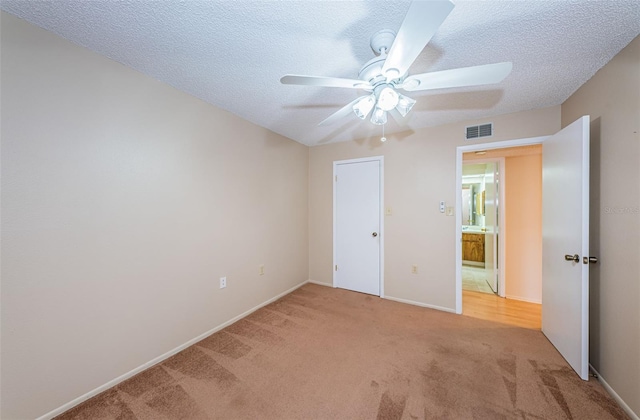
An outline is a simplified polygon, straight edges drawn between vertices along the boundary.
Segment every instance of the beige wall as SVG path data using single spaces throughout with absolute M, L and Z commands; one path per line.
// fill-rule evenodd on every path
M 505 293 L 506 297 L 532 302 L 541 303 L 542 289 L 542 154 L 531 154 L 522 156 L 505 157 L 505 200 L 506 204 L 505 217 L 506 230 L 505 235 Z
M 590 362 L 614 390 L 636 414 L 640 416 L 640 169 L 640 39 L 639 36 L 568 99 L 562 106 L 562 125 L 566 126 L 583 115 L 591 115 L 591 254 L 600 258 L 599 263 L 591 267 L 590 307 Z
M 2 52 L 2 226 L 2 419 L 34 418 L 60 406 L 149 361 L 308 279 L 308 148 L 259 127 L 2 12 L 1 44 Z M 220 290 L 218 277 L 227 276 L 228 288 Z M 265 264 L 265 276 L 258 276 L 258 264 Z
M 332 284 L 332 161 L 378 155 L 385 155 L 384 182 L 385 207 L 392 207 L 392 215 L 385 217 L 384 235 L 385 257 L 385 295 L 451 310 L 455 310 L 455 217 L 448 217 L 438 211 L 438 202 L 444 199 L 449 207 L 455 205 L 455 174 L 456 146 L 488 142 L 484 140 L 470 142 L 463 139 L 465 126 L 489 121 L 494 123 L 495 134 L 490 141 L 498 141 L 549 135 L 560 130 L 560 106 L 494 117 L 479 121 L 471 121 L 419 130 L 399 136 L 391 135 L 386 143 L 380 143 L 378 137 L 357 141 L 318 146 L 310 149 L 309 173 L 310 191 L 309 218 L 310 240 L 309 276 L 311 280 L 328 284 Z M 418 265 L 418 274 L 411 274 L 412 264 Z M 429 100 L 427 95 L 420 100 Z

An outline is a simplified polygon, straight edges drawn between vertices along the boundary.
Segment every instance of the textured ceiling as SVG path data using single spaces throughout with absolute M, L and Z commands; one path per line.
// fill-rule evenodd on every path
M 307 145 L 315 145 L 380 135 L 381 128 L 351 115 L 329 127 L 317 127 L 318 123 L 363 93 L 349 89 L 283 85 L 278 80 L 286 73 L 356 78 L 360 67 L 374 55 L 369 45 L 370 35 L 383 28 L 398 30 L 409 6 L 409 1 L 213 1 L 80 0 L 30 1 L 2 0 L 2 9 L 266 128 Z M 389 133 L 525 110 L 560 104 L 640 33 L 640 0 L 564 1 L 453 1 L 457 5 L 411 68 L 412 74 L 506 61 L 513 61 L 513 72 L 498 85 L 410 93 L 418 102 L 401 126 L 391 119 L 385 129 Z

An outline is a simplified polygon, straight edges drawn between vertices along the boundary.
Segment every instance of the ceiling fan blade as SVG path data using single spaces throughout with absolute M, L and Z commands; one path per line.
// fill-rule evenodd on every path
M 408 91 L 415 91 L 458 87 L 473 86 L 498 83 L 508 76 L 512 69 L 512 62 L 503 62 L 492 64 L 482 65 L 413 75 L 406 78 L 402 85 L 402 89 Z
M 346 105 L 342 108 L 336 112 L 332 114 L 324 120 L 319 123 L 318 126 L 324 126 L 329 125 L 353 112 L 353 106 L 360 100 L 369 95 L 365 95 L 358 98 Z
M 371 85 L 367 82 L 356 79 L 347 79 L 330 77 L 298 75 L 285 75 L 280 79 L 281 83 L 286 84 L 328 87 L 353 88 L 357 89 L 372 90 Z
M 453 9 L 454 4 L 447 0 L 426 1 L 414 0 L 411 4 L 403 22 L 388 53 L 381 72 L 386 76 L 388 81 L 398 78 L 406 74 L 409 68 Z

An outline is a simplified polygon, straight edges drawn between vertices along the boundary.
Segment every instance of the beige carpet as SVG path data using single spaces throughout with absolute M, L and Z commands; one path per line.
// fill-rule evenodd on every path
M 308 284 L 180 353 L 63 414 L 60 419 L 318 419 L 619 419 L 627 417 L 596 380 L 581 381 L 540 332 L 403 304 L 349 291 Z

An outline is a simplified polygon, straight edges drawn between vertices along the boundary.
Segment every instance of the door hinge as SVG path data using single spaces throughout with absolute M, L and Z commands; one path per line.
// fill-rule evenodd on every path
M 338 271 L 338 267 L 339 266 L 335 265 L 335 271 Z

